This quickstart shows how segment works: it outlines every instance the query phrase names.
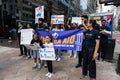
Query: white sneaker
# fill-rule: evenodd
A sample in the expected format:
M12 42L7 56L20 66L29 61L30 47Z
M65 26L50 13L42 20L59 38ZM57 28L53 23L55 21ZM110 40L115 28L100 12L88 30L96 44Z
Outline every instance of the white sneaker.
M49 71L46 75L48 77L50 75Z
M48 76L48 78L51 78L53 75L53 73L50 73Z
M77 58L76 54L75 56L74 54L74 58Z
M62 60L61 59L60 56L57 60L58 61Z

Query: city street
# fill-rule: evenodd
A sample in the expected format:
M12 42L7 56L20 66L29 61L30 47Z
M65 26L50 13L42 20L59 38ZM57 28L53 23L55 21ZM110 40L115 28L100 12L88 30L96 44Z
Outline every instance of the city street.
M120 72L119 74L120 66L119 60L120 54L120 0L0 0L0 80L81 80L80 77L84 77L82 74L83 72L86 77L82 80L120 80ZM54 59L59 58L55 61L50 61L46 61L48 65L48 69L43 66L44 60L56 60ZM32 57L37 58L43 60L43 63L38 60L38 64L34 58ZM77 57L77 51L81 51L84 55L79 54ZM83 64L80 68L81 62L81 58L84 58ZM37 50L39 50L40 54L38 56ZM95 59L97 60L95 65ZM51 69L53 64L53 70ZM112 37L112 39L107 39ZM88 70L88 75L86 75ZM49 77L46 77L46 73L47 75ZM84 72L81 70L84 69ZM38 69L31 69L36 68ZM20 49L19 47L20 44ZM79 64L78 62L79 59ZM89 73L90 70L90 74ZM90 75L90 79L89 76Z
M75 66L77 63L77 59L73 58L74 57L70 58L67 56L70 54L66 53L63 53L63 56L61 61L60 62L54 61L53 64L54 76L50 79L49 79L44 75L47 73L47 69L43 67L42 68L40 71L34 70L32 70L33 61L32 59L26 60L25 58L17 56L19 55L19 49L17 48L12 48L0 46L0 80L80 80L80 76L82 72L81 69L81 68L76 69ZM120 80L120 76L116 74L116 70L115 72L116 66L116 61L112 62L114 63L107 62L103 62L97 61L97 80ZM118 36L120 36L115 34L114 37L115 38L117 39L115 50L115 52L114 56L117 56L118 58L118 54L120 53L120 46ZM89 78L88 78L84 80L89 80ZM117 59L114 60L117 60L118 59L115 57L113 57Z

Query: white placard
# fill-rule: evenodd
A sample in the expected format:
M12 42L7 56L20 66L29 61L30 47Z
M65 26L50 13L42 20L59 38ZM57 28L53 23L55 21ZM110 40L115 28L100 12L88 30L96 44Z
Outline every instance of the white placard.
M79 25L82 24L81 19L81 17L72 17L72 23L78 23Z
M21 39L20 44L25 45L29 45L30 44L32 39L33 39L33 29L22 29L21 32Z
M40 59L43 60L56 60L55 57L55 52L54 48L40 48L39 52L40 54Z
M64 15L52 15L51 18L51 24L64 24Z
M44 18L44 6L40 6L36 8L35 9L35 23L38 23L38 19L41 18L45 19Z

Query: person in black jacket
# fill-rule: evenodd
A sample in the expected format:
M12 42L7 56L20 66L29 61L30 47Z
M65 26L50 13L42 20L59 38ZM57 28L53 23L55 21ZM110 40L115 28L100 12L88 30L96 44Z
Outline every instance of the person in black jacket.
M41 68L41 62L40 58L39 49L40 48L43 46L42 42L39 38L39 37L35 31L33 38L31 42L32 45L30 45L35 47L36 48L32 50L33 54L34 61L34 65L32 66L32 70L33 69L37 68L38 72ZM38 59L38 63L37 61Z
M89 28L87 28L88 16L87 15L83 15L81 16L82 24L79 25L79 29L83 29L83 31L85 31ZM82 59L83 49L83 44L82 46L82 51L78 51L78 64L74 67L78 68L82 66L82 61L83 57ZM82 45L84 42L83 40L83 42Z
M93 20L89 20L87 25L88 27L88 31L87 29L84 33L84 40L83 47L84 45L83 52L83 63L82 72L82 76L79 78L82 80L87 76L89 70L89 74L90 80L96 80L96 61L98 54L99 53L97 53L99 48L100 36L99 31L94 29L94 27L95 25Z
M17 38L20 49L20 53L19 56L23 56L24 52L24 48L23 50L24 46L20 44L21 38L21 30L23 29L23 25L20 23L18 23L18 40Z

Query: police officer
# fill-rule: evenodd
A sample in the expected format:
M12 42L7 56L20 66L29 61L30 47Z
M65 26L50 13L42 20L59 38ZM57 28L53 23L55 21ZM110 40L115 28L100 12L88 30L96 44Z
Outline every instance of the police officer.
M101 57L103 62L106 58L106 54L108 42L108 36L111 36L111 32L109 27L106 26L106 20L102 20L102 26L100 28L100 38L101 36L100 41L100 45L98 53L99 52L98 60L100 60Z
M81 80L86 77L88 73L87 73L89 70L89 74L90 80L96 80L96 61L95 61L97 57L97 54L99 46L99 40L100 38L99 31L94 29L95 24L93 20L89 20L87 26L88 28L89 29L84 32L84 42L83 47L84 45L83 54L83 61L82 76L80 78Z

